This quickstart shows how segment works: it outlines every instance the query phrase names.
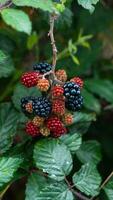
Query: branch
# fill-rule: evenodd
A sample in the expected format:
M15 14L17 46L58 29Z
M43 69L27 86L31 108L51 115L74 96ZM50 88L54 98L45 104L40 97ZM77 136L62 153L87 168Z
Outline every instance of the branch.
M53 14L50 15L50 30L48 34L49 37L50 35L51 42L53 53L53 62L52 60L53 71L55 71L57 56L57 51L58 53L57 48L55 43L54 34L54 25L56 18L57 20L57 15L53 13Z
M78 192L73 189L73 185L72 187L69 182L65 176L65 181L67 184L69 188L75 196L77 196L79 199L84 200L91 200L82 194Z
M110 173L110 174L105 180L102 184L99 189L102 190L100 189L104 189L102 188L106 185L113 175L113 172ZM92 200L96 197L93 197L89 200ZM96 198L95 200L97 200Z
M0 10L2 10L6 8L11 6L12 4L12 0L8 0L5 4L0 4Z

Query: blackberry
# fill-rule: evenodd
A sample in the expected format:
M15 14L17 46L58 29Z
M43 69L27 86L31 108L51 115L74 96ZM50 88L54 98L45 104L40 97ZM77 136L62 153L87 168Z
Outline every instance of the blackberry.
M35 97L27 96L28 97L23 97L21 100L21 107L22 111L26 114L30 114L29 113L26 109L26 105L29 103L31 103L38 98Z
M76 96L79 96L80 94L80 88L76 83L72 82L68 82L64 84L64 95L67 99L71 99L70 98L74 100Z
M77 95L79 96L74 97L74 99L70 97L70 98L67 99L65 104L67 109L73 111L80 110L82 106L83 102L83 97L81 95Z
M44 117L44 118L48 117L51 112L51 104L49 100L47 98L43 97L38 97L37 99L33 101L33 110L34 114L38 115L40 117Z
M39 62L41 63L37 63L33 65L33 69L38 72L42 74L46 73L47 72L51 71L52 67L51 65L45 62Z

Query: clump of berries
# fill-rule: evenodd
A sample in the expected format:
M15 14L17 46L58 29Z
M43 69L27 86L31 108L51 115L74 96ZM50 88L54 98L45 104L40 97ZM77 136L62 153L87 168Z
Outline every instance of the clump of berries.
M31 72L24 73L21 78L21 83L26 87L31 88L29 87L34 87L41 92L42 92L42 96L31 96L23 97L21 100L21 108L23 112L29 119L30 120L26 123L25 130L27 134L33 137L49 137L49 136L57 138L64 134L68 133L68 126L72 124L74 120L73 117L73 112L75 112L81 109L83 102L83 98L81 95L81 90L83 86L83 81L79 77L75 77L70 80L67 81L67 75L65 70L52 71L52 67L50 64L43 62L36 64L33 65L33 71Z

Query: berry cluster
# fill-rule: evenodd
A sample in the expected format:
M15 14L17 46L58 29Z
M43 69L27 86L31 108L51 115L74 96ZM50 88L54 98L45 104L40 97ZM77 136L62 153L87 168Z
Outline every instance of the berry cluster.
M75 77L68 81L67 80L67 75L65 70L59 70L54 73L52 70L52 66L51 65L47 63L41 62L41 63L33 65L33 71L31 72L24 73L21 78L21 83L28 88L36 86L42 93L42 96L38 97L34 97L30 96L24 97L21 100L21 108L25 115L29 116L29 120L26 124L26 125L25 129L27 134L33 137L39 137L43 136L45 137L50 136L55 137L55 138L67 133L67 126L71 125L73 122L73 112L74 112L81 109L83 102L83 98L81 95L81 90L83 86L83 82L79 77ZM54 80L55 77L55 82Z

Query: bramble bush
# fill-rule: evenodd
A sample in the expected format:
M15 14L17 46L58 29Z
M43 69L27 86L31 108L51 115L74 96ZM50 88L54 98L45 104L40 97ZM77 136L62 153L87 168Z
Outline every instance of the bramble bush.
M103 163L103 151L108 151L110 141L108 141L108 148L104 149L97 138L86 137L86 133L91 129L91 123L96 124L96 119L100 117L105 111L110 111L113 109L112 56L113 58L112 35L113 31L111 26L113 19L112 9L102 5L98 0L36 0L0 0L0 12L1 16L0 23L0 91L0 170L0 199L7 199L7 190L20 181L24 181L26 186L25 195L18 198L28 200L78 200L76 199L89 200L100 199L109 200L113 200L113 183L111 167L107 177L103 175L103 166L99 163ZM22 188L18 188L17 197ZM110 156L113 149L110 146Z

